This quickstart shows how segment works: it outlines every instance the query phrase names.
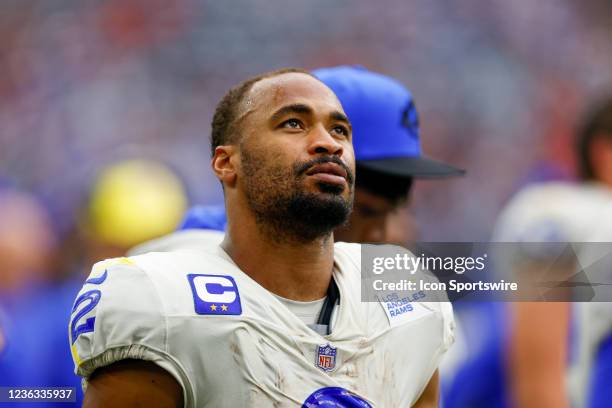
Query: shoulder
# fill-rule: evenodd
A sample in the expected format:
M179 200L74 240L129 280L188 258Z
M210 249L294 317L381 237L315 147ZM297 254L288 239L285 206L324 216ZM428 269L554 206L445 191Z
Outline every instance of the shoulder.
M181 276L173 277L174 271L166 268L176 256L162 253L153 253L134 257L110 259L95 264L72 306L69 326L69 341L76 374L87 380L96 370L122 360L130 359L151 361L171 374L183 388L186 396L191 394L191 383L183 364L172 352L169 337L169 313L175 312L175 304L183 305L179 300L184 299L190 292L188 285L183 283L184 289L177 291L175 286L163 286L166 282L161 278L159 270L150 269L150 264L159 264L170 280L179 281Z
M340 242L336 242L334 245L334 258L337 262L338 260L345 261L350 260L352 263L360 258L361 250L361 244L354 243Z
M138 255L150 252L165 252L181 250L211 250L218 246L222 241L224 236L224 232L206 229L188 229L174 232L164 236L141 244L129 250L129 255Z
M538 183L529 185L518 192L510 199L504 209L505 213L511 211L524 213L523 215L545 210L549 211L562 209L564 204L569 201L575 203L582 200L584 196L585 190L583 185L577 183L561 182L550 182L546 183Z
M86 377L96 368L87 363L110 348L137 342L159 346L163 344L164 331L162 306L157 291L145 271L129 258L115 258L96 263L77 296L72 308L69 329L70 344L74 361L79 374Z
M362 271L362 267L371 265L374 258L379 257L392 257L396 254L408 253L410 257L412 254L406 249L400 246L387 244L364 244L356 243L336 242L334 245L334 261L337 268L343 275L352 276L360 276Z
M564 182L550 182L531 185L518 192L508 203L501 212L494 231L494 241L522 241L526 242L551 241L575 241L580 239L576 237L586 216L587 218L595 205L599 205L600 199L595 198L599 195L589 186L584 184Z
M373 304L380 304L387 315L389 325L393 326L398 322L403 323L432 313L438 316L443 323L444 329L444 341L447 346L452 343L454 324L452 306L445 294L437 294L429 296L428 301L415 301L411 299L420 297L410 292L402 292L391 296L392 301L383 301L376 291L373 295L361 286L371 284L372 271L377 259L396 259L396 255L414 257L408 249L397 245L385 244L361 244L335 243L335 259L340 268L343 276L353 276L352 272L347 274L351 267L357 271L355 282L360 283L357 286L358 296L366 296L369 302ZM426 270L418 270L416 273L420 280L437 281L436 276ZM421 311L403 315L403 310L414 310ZM411 307L405 308L405 304L413 303ZM391 281L393 279L387 276L387 280ZM375 275L375 278L380 278L380 275ZM378 310L380 306L373 308Z

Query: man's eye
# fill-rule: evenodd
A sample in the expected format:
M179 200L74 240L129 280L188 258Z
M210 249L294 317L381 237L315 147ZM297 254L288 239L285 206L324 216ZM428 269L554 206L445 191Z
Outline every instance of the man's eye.
M332 129L335 133L347 136L349 135L349 132L347 128L343 126L337 125L339 126L336 126Z
M296 119L289 119L281 124L281 127L286 128L300 129L302 127L300 121Z

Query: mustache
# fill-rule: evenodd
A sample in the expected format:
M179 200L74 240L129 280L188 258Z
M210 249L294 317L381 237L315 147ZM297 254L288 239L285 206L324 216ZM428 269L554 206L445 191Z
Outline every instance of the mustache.
M321 156L303 163L299 163L294 166L294 171L296 175L301 176L306 172L312 167L316 165L324 164L329 163L333 163L339 165L346 171L348 184L352 185L354 181L354 175L350 168L340 159L336 156Z

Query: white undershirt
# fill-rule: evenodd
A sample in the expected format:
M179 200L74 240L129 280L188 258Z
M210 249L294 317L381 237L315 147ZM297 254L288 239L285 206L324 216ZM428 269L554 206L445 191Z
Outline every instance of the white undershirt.
M317 321L323 305L327 297L318 300L305 302L292 300L281 297L277 295L273 295L279 300L294 314L308 326L315 325Z

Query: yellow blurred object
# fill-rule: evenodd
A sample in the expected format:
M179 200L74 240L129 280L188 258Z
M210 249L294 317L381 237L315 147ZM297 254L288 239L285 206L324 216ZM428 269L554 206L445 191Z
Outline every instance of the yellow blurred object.
M187 208L187 199L184 187L179 178L167 167L155 162L143 160L129 160L112 165L101 172L92 191L89 204L89 224L96 237L106 243L126 248L173 231L178 225Z

